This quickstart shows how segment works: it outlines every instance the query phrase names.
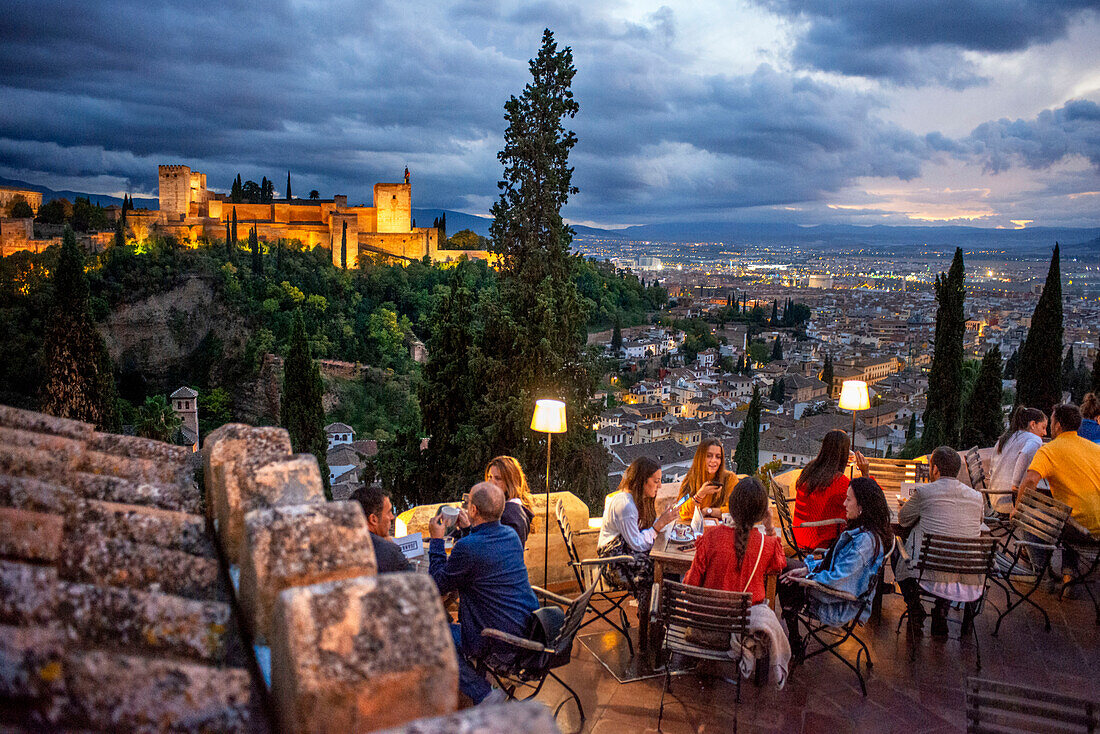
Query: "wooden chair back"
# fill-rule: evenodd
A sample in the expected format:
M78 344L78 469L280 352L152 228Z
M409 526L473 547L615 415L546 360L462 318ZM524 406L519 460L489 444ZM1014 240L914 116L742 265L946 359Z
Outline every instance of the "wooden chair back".
M1052 545L1058 544L1065 524L1070 516L1071 510L1069 506L1046 495L1033 488L1026 491L1019 499L1013 523L1012 536L1024 530L1037 538L1040 542Z
M781 534L786 545L794 550L801 558L801 553L794 536L793 529L793 515L787 497L782 488L774 479L768 478L767 484L773 504L776 508Z
M868 457L870 472L885 493L897 493L902 482L928 482L928 468L926 464L920 464L912 460L872 457Z
M1047 691L1024 685L1018 685L969 677L966 692L968 734L1008 734L1029 732L1056 732L1062 734L1090 734L1100 731L1100 705L1095 701L1078 698L1061 693Z
M927 534L923 536L916 567L922 576L926 572L937 572L975 576L974 584L984 584L991 570L998 540L991 537L962 538L933 534Z
M708 589L667 580L660 585L659 617L665 626L665 646L668 651L706 659L730 661L729 646L719 649L702 645L691 638L701 634L709 638L730 640L732 634L748 635L749 612L751 605L751 594Z
M574 540L571 524L566 513L564 505L560 499L555 504L555 516L570 560L570 564L580 589L584 589L592 583L597 574L587 573L584 566L580 564L581 559ZM600 567L593 567L598 571Z
M976 446L968 450L964 456L969 476L971 487L975 489L987 489L987 479L982 461L980 455L978 447Z

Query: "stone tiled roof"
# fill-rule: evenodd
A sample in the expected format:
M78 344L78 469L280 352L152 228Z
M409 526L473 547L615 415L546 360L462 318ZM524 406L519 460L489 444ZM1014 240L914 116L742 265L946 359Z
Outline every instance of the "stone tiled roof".
M325 426L324 430L326 434L339 433L345 433L354 434L354 429L346 424L339 422L335 422Z
M192 399L198 397L198 393L194 390L185 386L179 388L169 396L172 399Z
M355 502L325 502L317 461L310 455L292 455L286 430L226 424L206 437L202 453L145 439L99 433L90 425L0 406L0 731L9 732L74 731L257 732L280 731L343 732L400 727L394 731L471 731L485 722L485 711L457 712L457 666L447 618L430 576L414 573L378 575L362 508ZM552 732L555 728L531 709L514 719L508 704L499 727L478 731ZM409 722L449 714L445 722Z

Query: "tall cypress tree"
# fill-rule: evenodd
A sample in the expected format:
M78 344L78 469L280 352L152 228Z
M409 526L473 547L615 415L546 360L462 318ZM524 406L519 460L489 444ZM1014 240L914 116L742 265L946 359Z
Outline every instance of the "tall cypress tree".
M1002 360L999 348L994 346L985 353L972 393L966 406L962 434L962 446L988 447L994 444L1004 428L1003 415L1001 408L1002 390Z
M1090 391L1100 393L1100 354L1098 354L1093 363L1091 373L1091 380Z
M263 275L263 265L256 227L252 226L249 232L249 246L251 253L251 266L253 276L257 278Z
M238 224L236 207L234 207L232 211L231 244L230 244L228 253L230 262L235 263L239 239L238 241L237 224Z
M1033 313L1031 325L1026 338L1019 351L1019 362L1017 368L1017 403L1049 412L1055 404L1060 403L1062 393L1061 374L1063 343L1063 316L1060 271L1059 247L1056 242L1053 252L1044 288Z
M125 236L124 232L125 226L125 216L123 212L116 221L113 243L115 247L120 247L125 245Z
M340 258L341 268L346 270L347 266L347 223L345 220L342 224L342 232L341 241Z
M826 354L825 356L821 379L825 383L827 390L827 396L831 396L833 379L834 379L834 372L832 360L830 355Z
M1014 350L1005 363L1003 371L1003 377L1007 380L1015 379L1018 362L1018 350Z
M561 209L575 191L568 156L578 138L563 126L564 119L574 117L579 108L570 88L575 72L570 48L559 49L551 31L545 30L538 55L528 64L532 78L518 97L512 96L505 105L504 147L497 156L504 167L499 198L492 208L491 249L500 256L499 302L485 305L484 366L482 372L487 394L472 418L487 437L479 446L488 460L494 453L514 452L523 465L538 466L545 461L545 437L529 430L536 398L555 397L566 402L569 431L554 438L556 478L596 506L606 492L606 452L597 444L592 426L595 416L591 399L595 367L585 353L587 313L573 278L574 265L570 253L573 232L562 220Z
M771 355L771 361L783 360L783 355L781 341L779 337L777 336L773 344L773 347Z
M612 331L611 344L611 350L617 357L621 349L623 340L622 336L620 320L616 318Z
M916 413L911 414L911 415L906 434L906 438L907 442L915 439L917 432L917 420Z
M232 258L232 248L233 246L231 237L230 221L228 217L226 221L225 244L227 257L231 262Z
M754 386L752 397L749 404L746 417L740 433L733 460L738 474L753 474L757 470L759 461L759 433L761 408L759 390Z
M772 326L778 325L778 321L777 300L773 300L773 305L772 312L770 322Z
M241 175L238 173L232 185L231 190L230 199L231 203L241 203L243 199L243 188Z
M311 453L316 457L320 467L326 496L331 499L326 453L327 443L324 432L325 416L322 405L323 383L318 365L313 362L311 351L306 335L303 317L300 310L295 312L289 341L284 361L284 378L280 406L280 423L289 433L293 450L300 453Z
M40 352L42 381L39 386L39 405L41 410L50 415L84 421L97 425L102 430L119 430L120 424L112 362L104 341L94 326L89 309L89 286L84 270L84 256L71 229L66 227L63 234L61 251L52 279L53 295L45 336Z
M964 280L965 270L961 248L957 248L948 274L939 273L934 287L938 304L933 355L927 395L927 406L924 418L925 429L922 438L922 449L928 453L939 445L958 446L960 437L963 352L963 339L965 332L964 300L965 292Z
M1073 350L1072 343L1067 349L1063 360L1061 369L1062 377L1062 383L1063 387L1069 387L1073 381L1075 369Z
M286 192L286 198L288 201L292 199L291 186L291 175L288 169L287 179Z

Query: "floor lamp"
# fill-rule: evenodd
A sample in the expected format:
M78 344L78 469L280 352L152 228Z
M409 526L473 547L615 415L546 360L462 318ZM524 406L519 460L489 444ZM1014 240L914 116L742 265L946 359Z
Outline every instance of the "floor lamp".
M548 585L548 547L549 531L550 479L550 456L552 433L564 433L567 429L565 403L557 400L543 399L537 401L531 424L531 430L547 433L547 448L545 498L544 543L544 590Z
M866 382L861 380L845 380L842 384L842 389L839 401L839 409L850 410L852 414L852 427L851 438L852 450L855 451L856 421L856 412L870 408L868 387ZM850 477L854 477L854 466L850 471Z

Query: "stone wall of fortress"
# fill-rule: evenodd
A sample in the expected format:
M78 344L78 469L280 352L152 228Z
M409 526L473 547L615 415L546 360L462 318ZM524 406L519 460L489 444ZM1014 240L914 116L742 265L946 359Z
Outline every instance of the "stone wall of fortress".
M463 254L471 258L490 259L485 251L440 251L436 228L412 227L411 183L378 183L373 187L374 206L347 206L347 196L338 195L326 200L277 200L268 204L230 203L225 196L206 190L206 175L181 165L159 166L160 190L160 211L153 223L133 222L134 234L140 237L144 228L193 242L201 238L220 239L225 236L225 225L236 212L239 239L244 240L253 226L260 240L298 239L307 247L322 246L330 248L334 265L341 265L341 243L346 223L348 244L347 263L349 268L357 266L360 252L409 259L453 260Z

